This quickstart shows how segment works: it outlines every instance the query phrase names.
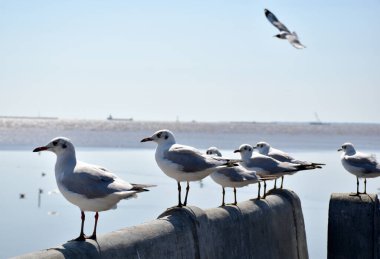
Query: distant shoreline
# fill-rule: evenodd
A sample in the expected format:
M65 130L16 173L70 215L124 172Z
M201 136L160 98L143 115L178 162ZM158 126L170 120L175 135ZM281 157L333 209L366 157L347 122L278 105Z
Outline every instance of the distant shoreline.
M168 129L174 132L178 143L192 145L201 148L207 148L211 146L217 146L222 149L233 149L244 143L254 144L260 141L266 141L276 146L297 149L322 149L335 150L345 142L351 142L370 149L380 149L380 124L358 123L345 123L315 124L295 122L278 123L260 122L180 122L134 121L102 120L56 119L29 119L0 117L0 149L28 149L45 144L54 137L63 136L70 138L79 147L102 148L155 148L155 145L143 144L139 141L145 137L149 136L159 129Z

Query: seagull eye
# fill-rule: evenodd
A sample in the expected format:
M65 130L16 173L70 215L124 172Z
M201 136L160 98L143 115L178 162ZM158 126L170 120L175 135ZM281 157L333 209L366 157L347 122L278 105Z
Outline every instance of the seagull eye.
M252 151L250 147L248 150L248 151Z
M157 136L159 138L161 138L161 133L158 133Z
M62 144L62 148L65 149L67 148L67 145L66 144Z
M52 142L53 146L57 146L58 142L59 141L54 141Z
M168 139L169 138L168 135L165 135L165 139Z

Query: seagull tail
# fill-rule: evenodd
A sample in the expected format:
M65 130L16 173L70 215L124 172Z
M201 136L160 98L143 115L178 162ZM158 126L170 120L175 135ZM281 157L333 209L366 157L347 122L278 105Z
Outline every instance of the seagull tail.
M137 192L137 193L140 192L148 191L150 190L146 188L155 187L158 185L154 185L140 184L135 184L131 183L131 185L134 187L130 190L133 190Z

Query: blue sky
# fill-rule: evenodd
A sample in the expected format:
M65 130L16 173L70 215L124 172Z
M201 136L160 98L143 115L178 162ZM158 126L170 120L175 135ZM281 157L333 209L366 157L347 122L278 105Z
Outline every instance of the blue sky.
M123 0L97 1L28 1L0 0L0 115L58 116L64 118L93 119L103 119L111 114L115 117L132 117L136 120L174 120L178 118L183 121L312 121L316 111L323 121L346 122L380 122L379 110L380 62L380 1L245 1L241 0L231 1L127 1ZM271 37L278 32L265 18L263 8L271 10L289 29L297 32L306 49L298 51L285 41Z

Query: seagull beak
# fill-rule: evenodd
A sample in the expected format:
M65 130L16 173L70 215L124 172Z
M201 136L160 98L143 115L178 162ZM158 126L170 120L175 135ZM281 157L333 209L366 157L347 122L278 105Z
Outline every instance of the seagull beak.
M41 146L43 147L38 147L33 150L33 152L37 152L44 151L48 150L48 147L46 146Z
M344 149L340 148L337 150L338 152L343 150Z
M240 153L242 151L238 150L235 150L234 153Z
M148 137L143 139L139 142L145 142L152 141L154 140L150 137Z

